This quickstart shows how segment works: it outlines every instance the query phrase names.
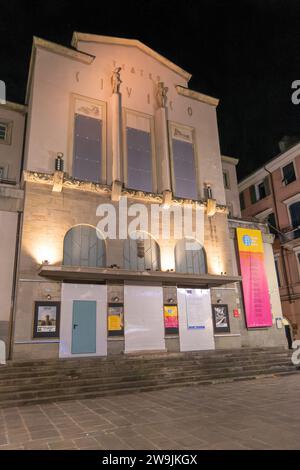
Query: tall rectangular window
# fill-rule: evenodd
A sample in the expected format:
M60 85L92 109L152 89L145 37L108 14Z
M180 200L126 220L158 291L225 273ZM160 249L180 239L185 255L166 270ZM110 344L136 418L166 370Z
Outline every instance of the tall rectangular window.
M223 171L223 178L224 188L226 189L230 189L230 183L229 172L227 171Z
M76 178L97 183L101 181L102 175L102 120L76 113L75 115L74 138L73 176Z
M245 208L245 201L244 192L240 192L239 195L240 204L241 210L244 210Z
M297 265L298 265L299 278L300 280L300 252L296 252Z
M6 121L6 119L4 119L0 118L1 119L0 124L0 144L4 144L11 145L12 131L13 122L11 121Z
M281 287L281 281L279 265L279 258L277 257L274 258L276 274L278 283L278 286Z
M1 123L0 124L0 140L4 140L6 139L7 129L7 124Z
M278 235L278 233L276 223L275 215L274 213L270 213L267 219L268 224L270 232L276 236Z
M172 126L172 152L173 186L175 197L198 200L197 179L193 131L182 127Z
M127 163L125 171L126 175L126 183L128 188L149 192L153 192L153 165L152 144L151 121L150 117L137 113L127 111L126 116L126 133L125 137L126 141L126 157Z
M282 169L283 177L283 181L286 186L296 180L296 177L295 170L293 162L290 162L290 163L283 167Z

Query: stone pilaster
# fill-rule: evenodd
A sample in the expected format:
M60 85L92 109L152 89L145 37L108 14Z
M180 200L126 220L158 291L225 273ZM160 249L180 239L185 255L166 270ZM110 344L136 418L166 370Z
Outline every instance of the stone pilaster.
M155 125L157 136L156 135L157 147L157 152L158 170L161 177L161 192L171 191L170 163L169 154L168 130L167 125L167 121L166 108L161 107L156 110L155 115Z

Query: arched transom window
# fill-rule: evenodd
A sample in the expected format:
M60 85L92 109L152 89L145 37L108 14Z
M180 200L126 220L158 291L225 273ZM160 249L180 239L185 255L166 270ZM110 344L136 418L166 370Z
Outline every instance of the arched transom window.
M100 232L94 227L87 225L79 225L70 229L66 234L64 240L63 265L70 266L102 267L105 267L106 263L106 257L105 242L101 237Z
M200 243L193 239L183 239L178 241L175 247L175 256L176 270L177 272L193 274L207 274L206 258L205 251Z
M123 257L125 269L138 271L149 270L155 271L156 270L160 270L160 251L159 246L155 240L149 235L148 236L141 232L136 232L135 237L137 239L128 238L124 243Z

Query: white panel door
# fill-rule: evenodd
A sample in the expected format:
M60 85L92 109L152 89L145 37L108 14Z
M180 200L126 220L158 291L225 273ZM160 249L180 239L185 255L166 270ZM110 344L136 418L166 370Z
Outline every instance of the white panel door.
M215 349L212 317L210 289L187 289L179 288L177 291L179 323L180 347L180 351L185 351L206 350Z
M124 285L124 314L125 336L125 352L130 352L150 350L165 350L163 311L163 291L161 286Z
M102 285L80 284L62 283L61 308L60 335L59 357L100 356L107 356L107 285ZM92 301L96 302L96 351L91 353L80 353L72 354L72 345L74 322L73 323L74 305L78 301Z

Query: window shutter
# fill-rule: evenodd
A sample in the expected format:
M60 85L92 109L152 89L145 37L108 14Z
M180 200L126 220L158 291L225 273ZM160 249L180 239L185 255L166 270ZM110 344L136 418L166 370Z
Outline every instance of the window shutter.
M266 196L269 196L271 194L270 185L270 181L269 176L266 176L264 180L264 183Z
M250 185L250 196L251 202L252 204L256 202L257 201L255 187L253 184L251 187Z

